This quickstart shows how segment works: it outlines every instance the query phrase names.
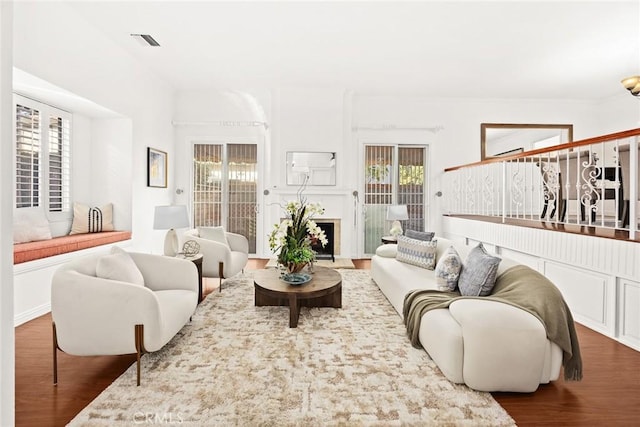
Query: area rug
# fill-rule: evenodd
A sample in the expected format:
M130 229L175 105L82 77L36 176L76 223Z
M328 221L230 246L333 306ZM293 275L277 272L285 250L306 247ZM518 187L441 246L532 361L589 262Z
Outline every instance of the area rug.
M515 422L491 396L448 381L424 351L410 346L401 319L371 279L367 270L339 270L343 278L343 308L302 308L297 329L288 328L288 307L255 307L252 272L227 280L221 293L212 293L198 307L192 321L160 351L142 357L142 385L136 388L135 365L130 368L71 421L71 426L104 426L160 424L178 424L184 426L416 426L430 425L457 426L512 426Z
M321 259L316 261L315 264L316 265L323 267L338 269L355 269L355 265L353 263L351 259L345 258L335 258L334 261L326 259ZM277 260L272 258L267 263L264 268L271 268L277 266Z

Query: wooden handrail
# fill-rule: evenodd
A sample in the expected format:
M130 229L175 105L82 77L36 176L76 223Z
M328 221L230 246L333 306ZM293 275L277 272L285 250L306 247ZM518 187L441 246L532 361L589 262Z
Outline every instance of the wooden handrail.
M443 170L446 172L454 171L459 169L476 166L512 160L525 157L551 152L579 147L598 143L612 141L640 135L640 128L639 128L618 132L568 143L553 146L524 152L507 156L496 157L480 161L462 165L446 168Z

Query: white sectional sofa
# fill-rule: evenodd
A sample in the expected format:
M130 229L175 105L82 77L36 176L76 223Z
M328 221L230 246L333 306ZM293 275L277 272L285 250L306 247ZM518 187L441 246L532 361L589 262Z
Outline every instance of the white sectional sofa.
M542 384L558 379L563 360L563 351L559 346L547 339L544 325L537 317L525 310L497 301L479 298L453 300L448 308L440 308L427 311L420 322L419 339L420 343L448 379L455 383L464 383L471 388L481 391L533 392ZM438 289L434 271L401 262L396 260L396 245L382 245L371 259L371 277L401 317L405 295L413 289ZM436 258L441 257L448 248L453 245L463 261L472 248L438 237ZM503 258L496 273L498 277L511 267L518 265L516 261Z

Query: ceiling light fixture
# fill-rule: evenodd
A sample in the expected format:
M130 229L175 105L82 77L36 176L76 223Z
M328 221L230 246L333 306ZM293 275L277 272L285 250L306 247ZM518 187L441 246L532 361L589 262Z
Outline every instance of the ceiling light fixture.
M629 77L622 80L621 82L624 87L634 96L640 96L640 76L632 76L634 77Z
M150 35L146 34L131 34L131 36L144 46L160 47L159 46L161 45Z

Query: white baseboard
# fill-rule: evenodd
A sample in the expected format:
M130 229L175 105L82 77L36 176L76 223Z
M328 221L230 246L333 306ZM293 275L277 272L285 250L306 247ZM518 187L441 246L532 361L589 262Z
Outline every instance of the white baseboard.
M14 328L22 324L41 316L50 312L51 310L51 303L47 303L31 309L22 313L17 314L14 318Z

